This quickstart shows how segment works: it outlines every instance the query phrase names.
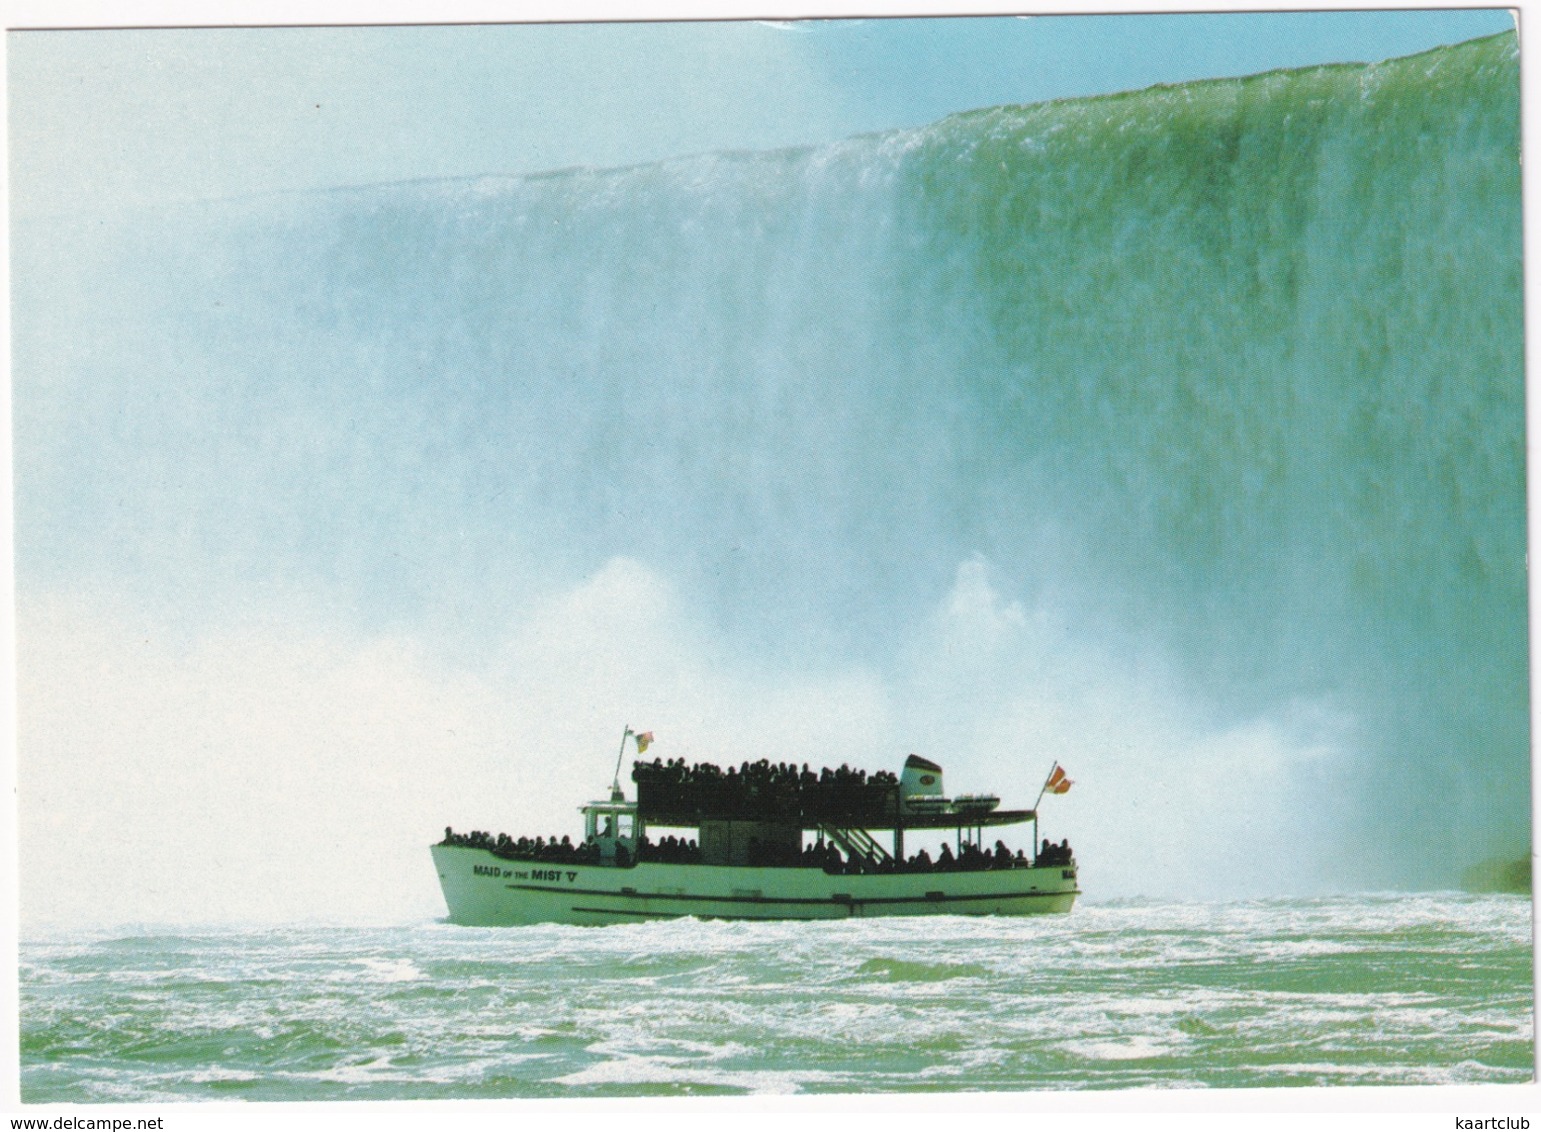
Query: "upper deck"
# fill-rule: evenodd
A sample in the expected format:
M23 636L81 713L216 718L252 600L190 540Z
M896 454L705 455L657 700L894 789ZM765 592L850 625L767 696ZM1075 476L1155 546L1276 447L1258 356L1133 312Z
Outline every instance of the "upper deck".
M889 772L868 773L844 766L819 772L764 760L724 771L710 763L686 765L683 760L634 764L631 775L637 787L637 814L648 826L699 827L705 822L736 821L767 823L809 831L833 828L857 828L874 831L979 828L1028 823L1037 819L1035 809L1000 810L996 796L947 798L941 794L941 768L912 755L901 778Z

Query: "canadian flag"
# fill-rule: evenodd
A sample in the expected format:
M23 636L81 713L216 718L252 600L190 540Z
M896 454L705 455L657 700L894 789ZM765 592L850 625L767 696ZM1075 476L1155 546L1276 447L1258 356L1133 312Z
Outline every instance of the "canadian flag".
M1056 764L1044 787L1046 793L1063 794L1069 791L1073 783L1067 776L1063 768Z

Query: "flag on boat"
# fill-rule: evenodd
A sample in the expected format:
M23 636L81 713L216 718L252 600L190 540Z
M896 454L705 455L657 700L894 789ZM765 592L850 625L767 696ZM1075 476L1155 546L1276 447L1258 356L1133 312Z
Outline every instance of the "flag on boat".
M1074 782L1066 776L1065 770L1056 763L1054 768L1045 784L1044 790L1048 793L1061 794L1068 792Z
M653 733L650 731L633 735L636 741L637 751L639 755L645 752L654 739Z

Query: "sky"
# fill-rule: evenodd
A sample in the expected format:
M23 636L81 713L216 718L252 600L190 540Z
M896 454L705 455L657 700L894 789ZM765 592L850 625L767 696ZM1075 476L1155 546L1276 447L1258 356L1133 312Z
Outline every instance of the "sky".
M888 733L897 701L966 694L982 677L971 665L980 639L1019 635L1052 613L995 588L987 565L963 561L914 645L927 658L896 683L857 663L795 673L759 671L751 658L724 665L712 628L695 620L671 581L638 556L620 555L569 589L542 594L504 635L495 664L447 666L407 630L361 638L305 593L276 593L265 619L212 618L169 631L135 605L134 580L76 593L41 571L21 578L22 687L33 749L93 752L90 757L21 764L23 787L49 803L25 816L39 855L31 908L63 919L173 917L189 891L207 917L288 916L335 906L335 879L299 868L312 843L271 852L260 815L283 812L285 830L326 830L335 823L403 849L349 892L348 914L388 913L403 894L397 881L421 855L420 810L463 815L464 824L511 828L497 791L466 803L463 777L431 775L406 783L368 778L373 753L385 748L420 751L424 763L494 767L510 746L569 757L600 748L607 777L615 733L627 722L678 738L696 728L701 758L772 732L802 749L855 750ZM8 46L11 215L88 228L95 218L193 200L417 180L623 166L706 152L819 145L857 134L920 125L960 111L1321 63L1381 60L1512 28L1507 11L1004 18L621 25L10 32ZM1220 767L1225 749L1252 748L1263 767L1288 755L1289 741L1258 721L1192 749L1193 721L1163 715L1161 680L1088 694L1118 746L1150 739L1121 731L1131 716L1158 720L1159 743ZM65 885L76 839L116 847L136 884ZM546 800L531 831L567 816L573 777L560 761L531 770L520 791ZM592 714L555 719L549 705L577 685L604 690ZM413 914L437 912L437 894L426 870L407 887ZM231 874L285 898L257 909L232 897ZM207 847L210 870L187 873L186 841ZM498 677L509 670L542 674L512 691ZM1261 799L1276 789L1263 774L1250 786ZM996 781L963 781L955 789L1000 789ZM152 836L160 825L179 831L182 843ZM939 674L934 655L957 667Z
M821 144L856 134L924 124L962 110L1142 88L1149 85L1333 62L1374 61L1513 28L1507 10L1478 10L880 19L576 25L11 31L8 44L12 210L17 214L112 210L155 202L420 179L530 173L573 166L616 167L694 153Z

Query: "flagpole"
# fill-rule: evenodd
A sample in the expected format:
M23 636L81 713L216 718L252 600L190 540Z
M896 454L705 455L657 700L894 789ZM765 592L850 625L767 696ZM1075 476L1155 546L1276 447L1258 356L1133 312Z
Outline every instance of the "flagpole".
M1051 768L1049 775L1047 776L1033 807L1033 861L1036 866L1039 850L1039 834L1038 811L1042 798L1046 792L1048 784L1052 779L1055 771L1059 765L1056 761Z
M1046 778L1033 808L1036 813L1043 796L1046 792L1049 781L1053 778L1054 771L1059 765L1056 761L1051 768L1050 774Z
M628 724L624 729L619 751L612 786L612 802L621 801L623 793L619 785L619 774L624 754L626 738L633 734Z

